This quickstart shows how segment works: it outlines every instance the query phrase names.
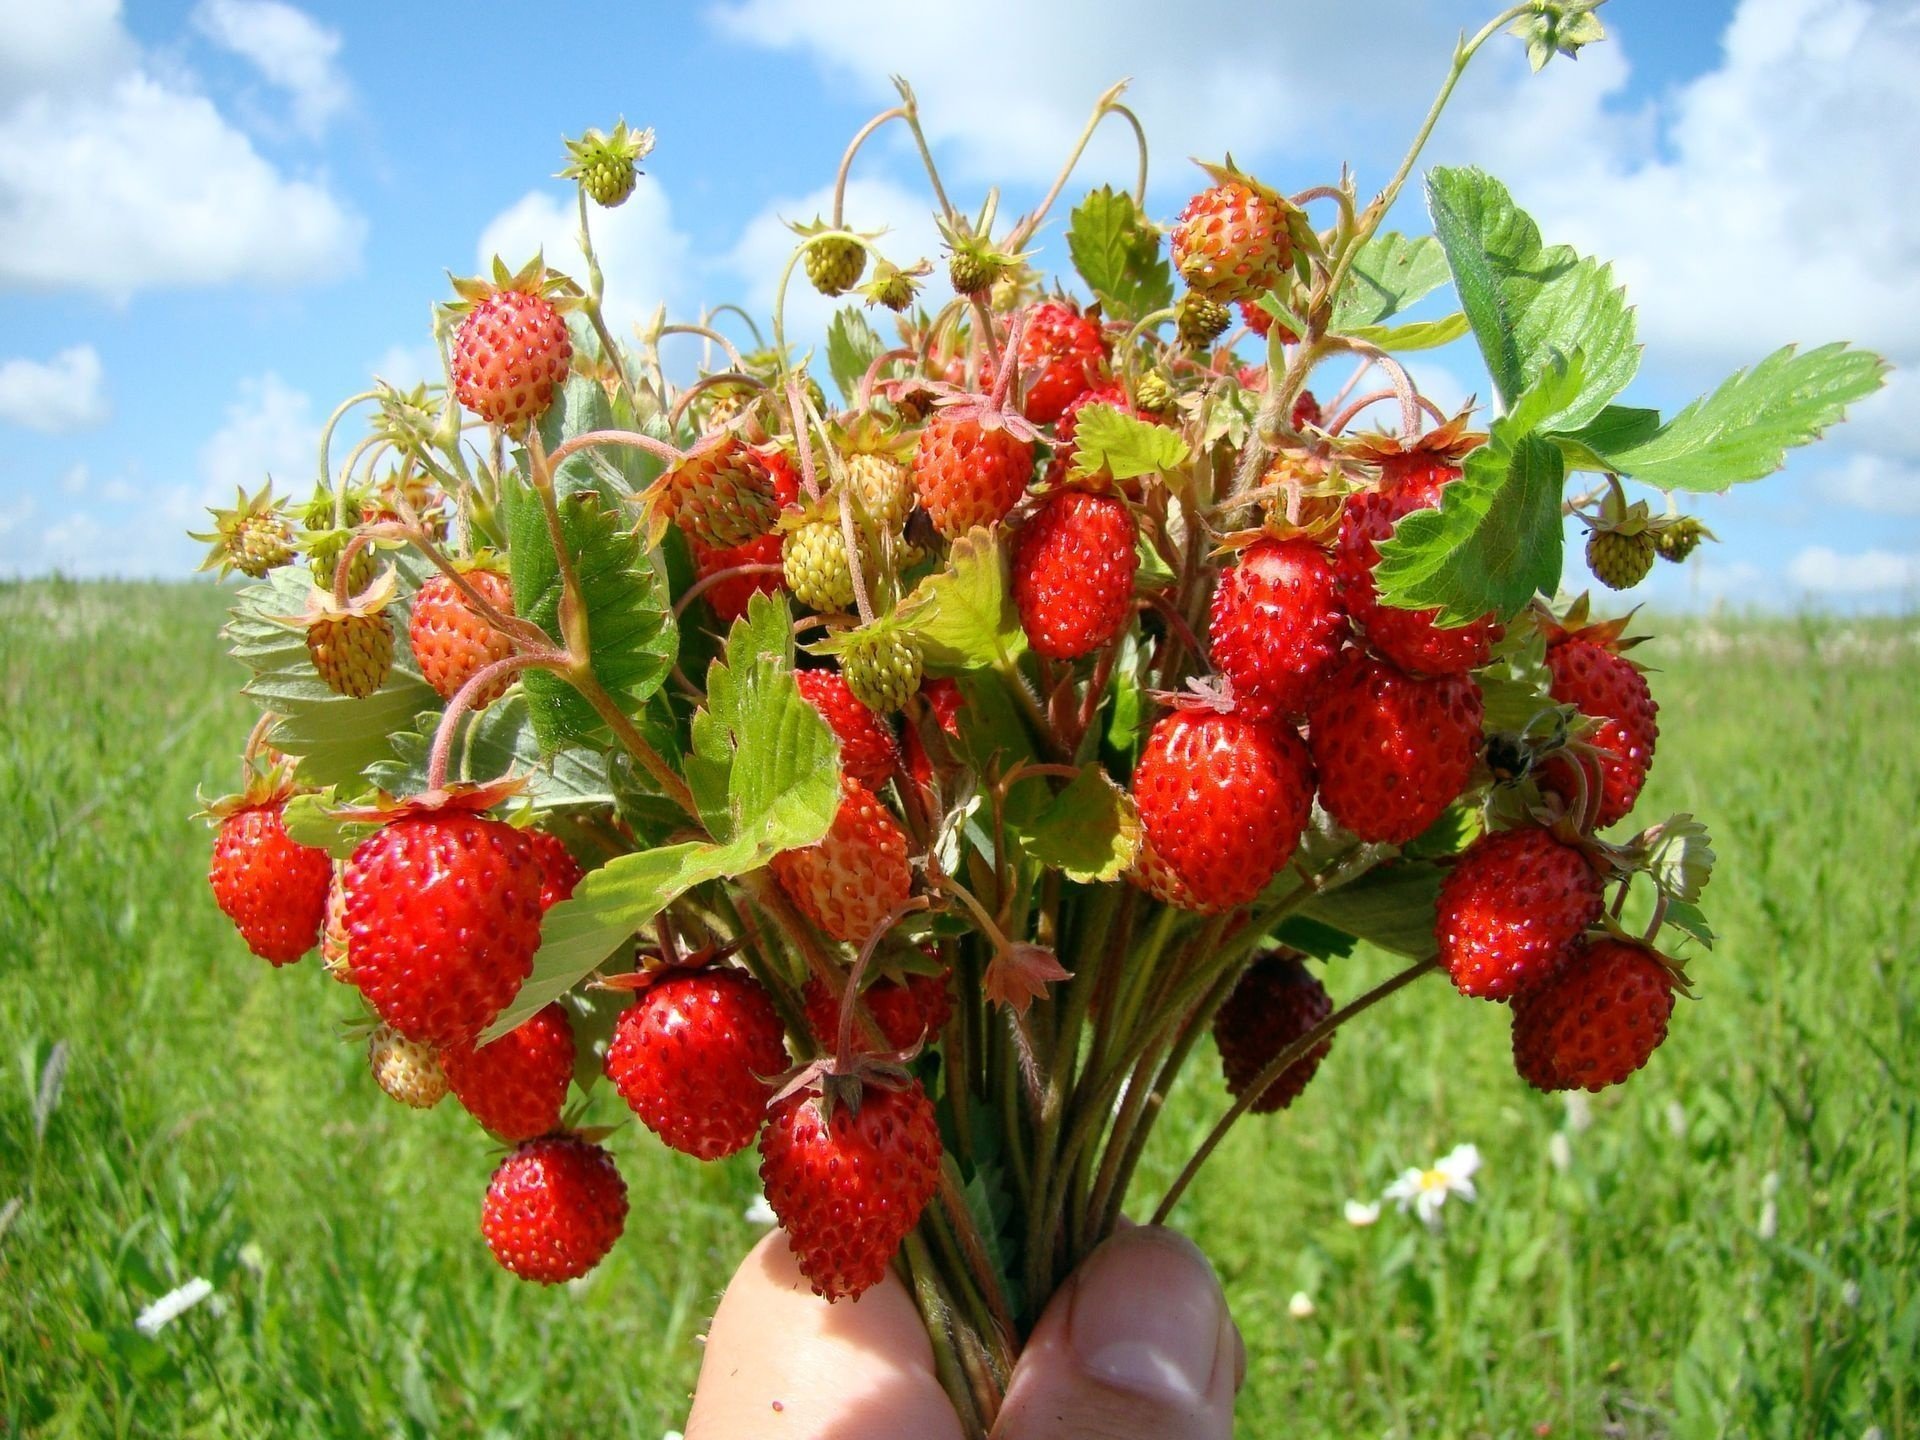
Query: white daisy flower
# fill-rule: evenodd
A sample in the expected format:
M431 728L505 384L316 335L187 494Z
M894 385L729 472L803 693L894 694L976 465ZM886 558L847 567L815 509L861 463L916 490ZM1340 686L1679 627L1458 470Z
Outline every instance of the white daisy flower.
M1365 1202L1349 1199L1344 1204L1343 1210L1346 1222L1355 1227L1370 1226L1377 1222L1382 1208L1379 1202Z
M135 1321L136 1328L144 1335L152 1337L173 1321L211 1296L214 1288L205 1278L196 1277L156 1300L140 1312Z
M1383 1192L1383 1199L1395 1201L1402 1214L1411 1207L1426 1224L1437 1227L1441 1210L1449 1197L1457 1195L1464 1201L1473 1201L1477 1194L1472 1178L1482 1164L1477 1146L1469 1143L1460 1145L1425 1169L1409 1168Z

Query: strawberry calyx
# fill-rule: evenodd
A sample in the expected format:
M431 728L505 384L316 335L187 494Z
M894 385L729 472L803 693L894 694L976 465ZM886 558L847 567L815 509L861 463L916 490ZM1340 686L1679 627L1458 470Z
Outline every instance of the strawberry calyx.
M451 318L463 317L486 299L502 293L519 292L543 299L557 311L564 313L580 307L585 298L575 281L560 272L549 270L545 264L543 252L538 252L518 271L510 272L499 255L493 258L491 276L457 277L448 274L457 299L440 304L440 313Z
M1470 430L1468 424L1472 411L1470 407L1434 429L1412 436L1397 432L1372 432L1334 437L1332 442L1337 451L1352 459L1397 470L1414 468L1408 462L1419 461L1436 466L1454 467L1468 454L1484 445L1488 438L1487 433ZM1383 477L1383 490L1397 488L1390 478Z
M330 812L330 818L343 823L365 823L384 825L400 820L439 814L481 814L526 789L527 779L523 776L503 776L488 782L456 782L409 797L381 796L370 804L341 807Z
M1651 637L1625 634L1640 607L1608 620L1590 620L1591 592L1584 592L1558 614L1544 599L1536 598L1533 604L1533 613L1539 630L1549 646L1565 641L1584 640L1620 656L1636 669L1647 669L1626 653Z
M809 1061L778 1077L767 1107L770 1111L797 1094L810 1097L824 1120L830 1125L835 1109L844 1105L856 1117L869 1086L903 1093L917 1083L908 1067L923 1047L923 1039L904 1051L863 1054L843 1062L830 1056Z

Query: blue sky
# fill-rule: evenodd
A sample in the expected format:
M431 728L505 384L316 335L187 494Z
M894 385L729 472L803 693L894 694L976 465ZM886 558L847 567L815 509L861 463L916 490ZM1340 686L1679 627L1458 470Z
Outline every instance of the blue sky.
M1100 89L1125 74L1155 144L1150 209L1169 219L1196 183L1185 156L1229 150L1284 190L1328 180L1350 159L1366 192L1386 174L1441 75L1452 34L1494 7L1446 0L1370 0L1342 5L1189 0L1173 28L1157 0L912 7L895 0L727 0L709 5L554 6L538 25L506 5L286 4L279 0L70 1L11 12L0 37L0 572L186 574L198 553L181 535L211 501L272 471L286 490L311 485L313 435L331 405L376 369L398 380L424 371L429 305L495 246L516 262L537 243L564 262L573 217L558 137L622 115L661 137L641 192L600 224L616 321L734 299L764 312L785 243L778 219L812 215L850 132L890 98L890 72L915 80L944 174L966 206L999 180L1012 207L1036 198ZM1668 409L1783 342L1855 338L1904 363L1920 359L1920 227L1901 158L1920 146L1920 4L1913 0L1612 0L1609 44L1530 78L1513 43L1482 56L1429 158L1482 163L1507 180L1549 235L1616 261L1637 303L1648 355L1632 398ZM1699 507L1727 544L1647 587L1659 603L1907 608L1920 588L1920 425L1902 372L1888 392L1781 475ZM897 134L862 153L850 208L856 223L890 225L898 259L934 252L931 225L911 150ZM1443 403L1487 391L1470 350L1455 346L1417 370ZM1126 181L1132 166L1118 126L1092 150L1080 179ZM804 296L791 321L804 334L824 313ZM1063 264L1057 227L1043 235L1044 259ZM1397 222L1422 227L1416 203Z

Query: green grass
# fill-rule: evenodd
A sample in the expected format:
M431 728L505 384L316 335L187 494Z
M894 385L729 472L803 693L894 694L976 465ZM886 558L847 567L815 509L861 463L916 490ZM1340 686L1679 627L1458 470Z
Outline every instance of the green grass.
M1319 1079L1290 1113L1244 1127L1223 1148L1177 1217L1217 1258L1250 1348L1244 1435L1723 1436L1920 1435L1920 1223L1913 1211L1920 1111L1918 728L1910 709L1917 643L1912 624L1687 626L1651 649L1665 733L1644 813L1686 807L1710 821L1721 860L1707 906L1723 938L1648 1071L1578 1114L1513 1079L1503 1013L1426 980L1342 1035ZM0 1207L0 1434L47 1436L659 1435L680 1422L713 1295L754 1233L741 1216L757 1189L746 1161L706 1167L670 1157L630 1126L615 1142L635 1203L627 1238L588 1282L547 1292L495 1269L476 1235L479 1198L494 1156L456 1106L416 1117L379 1098L340 1031L353 999L308 962L281 974L246 955L208 896L193 792L226 790L249 715L214 636L225 597L208 587L32 584L0 587ZM1340 1207L1467 1139L1484 1151L1478 1204L1449 1206L1437 1234L1390 1210L1370 1229L1348 1226ZM1224 1102L1216 1077L1197 1072L1179 1090L1144 1164L1135 1209L1144 1209ZM214 1280L219 1297L147 1341L130 1324L143 1304L195 1274ZM1333 966L1330 987L1351 995L1387 968L1365 958ZM1296 1290L1316 1306L1306 1319L1287 1312Z

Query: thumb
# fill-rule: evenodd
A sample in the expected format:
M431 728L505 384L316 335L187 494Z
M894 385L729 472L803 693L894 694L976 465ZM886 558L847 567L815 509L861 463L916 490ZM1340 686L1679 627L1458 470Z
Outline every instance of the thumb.
M1232 1435L1234 1398L1245 1371L1244 1349L1211 1266L1190 1240L1160 1227L1141 1227L1119 1232L1096 1250L1049 1303L1018 1363L993 1440L1211 1440Z

